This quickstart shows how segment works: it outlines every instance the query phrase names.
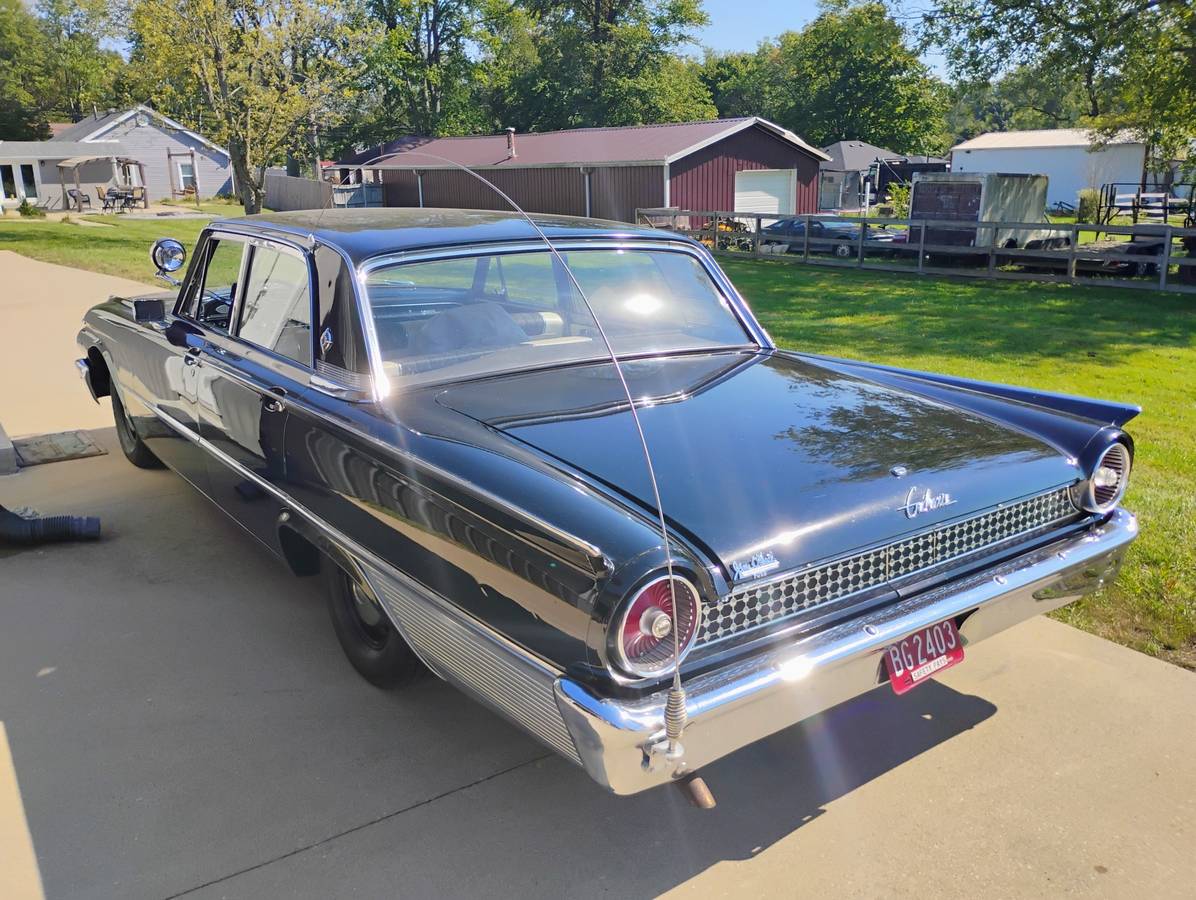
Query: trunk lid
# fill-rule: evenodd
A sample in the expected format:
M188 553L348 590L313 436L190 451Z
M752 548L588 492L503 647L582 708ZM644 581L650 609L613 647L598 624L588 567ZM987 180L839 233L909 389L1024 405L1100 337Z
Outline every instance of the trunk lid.
M1075 480L1075 465L1042 441L971 413L776 353L727 352L627 362L624 367L653 458L666 518L732 572L762 553L769 569L784 570L898 537ZM654 510L651 487L627 404L611 363L503 376L450 387L439 393L437 402L529 445L592 477L647 509Z

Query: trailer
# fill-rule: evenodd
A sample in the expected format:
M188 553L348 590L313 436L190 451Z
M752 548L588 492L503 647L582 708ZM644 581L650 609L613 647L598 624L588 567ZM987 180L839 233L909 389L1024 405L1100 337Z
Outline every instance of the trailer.
M916 173L912 184L910 202L910 220L960 222L960 226L937 224L926 228L925 243L961 247L1045 250L1066 247L1068 241L1050 228L1045 219L1048 178L1044 175L996 173ZM964 224L973 222L999 223L995 226L970 228ZM1043 222L1043 229L1026 228L1025 223ZM1020 227L1000 228L1001 222L1022 223Z

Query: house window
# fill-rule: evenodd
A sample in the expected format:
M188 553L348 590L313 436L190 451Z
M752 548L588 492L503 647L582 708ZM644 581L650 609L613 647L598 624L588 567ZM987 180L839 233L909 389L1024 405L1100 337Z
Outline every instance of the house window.
M17 198L17 194L14 173L14 167L8 164L0 165L0 199L12 200Z
M196 177L194 164L190 162L178 162L179 182L181 190L196 190Z
M30 164L22 164L20 167L21 182L24 195L28 200L35 201L38 197L38 192L35 174L34 166Z
M141 186L140 171L140 167L133 163L120 163L120 183L129 186Z

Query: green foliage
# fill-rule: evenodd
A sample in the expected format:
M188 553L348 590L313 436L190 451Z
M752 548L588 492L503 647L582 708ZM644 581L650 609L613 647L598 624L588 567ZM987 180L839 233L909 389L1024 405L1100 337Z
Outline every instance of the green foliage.
M950 88L950 106L947 112L947 145L951 146L985 132L1019 130L1064 128L1077 126L1085 114L1085 99L1081 84L1068 73L1024 64L995 80L979 80L962 82Z
M40 0L33 15L20 0L0 0L0 139L42 140L50 137L48 122L55 119L79 119L95 106L106 108L119 100L118 76L124 64L119 54L102 46L112 29L108 0Z
M1044 3L1039 0L936 0L936 6L923 17L920 30L924 44L942 49L954 74L980 83L1024 68L1048 74L1059 106L1060 124L1079 124L1094 130L1103 140L1125 131L1148 145L1150 166L1159 172L1186 150L1196 132L1196 5L1189 0L1090 0L1081 4ZM1024 102L1015 91L1013 99L1019 106L1032 108L1037 104Z
M18 216L25 218L45 218L46 214L43 209L30 203L27 198L23 198L21 203L17 208Z
M95 109L119 105L118 79L124 66L123 58L113 50L105 48L103 43L120 32L115 19L118 7L107 0L39 0L36 7L45 44L46 87L49 93L41 101L56 117L76 121Z
M909 218L911 186L893 182L887 186L888 205L892 207L892 218Z
M1096 221L1099 203L1099 191L1093 188L1084 188L1079 191L1079 195L1075 218L1077 223L1092 223Z
M142 84L162 86L160 92L151 86L151 98L163 102L178 101L178 90L194 91L210 114L205 131L210 137L227 146L240 199L247 213L258 212L263 201L265 169L291 153L318 155L318 129L352 106L351 86L362 42L347 0L293 3L288 0L136 0L130 14ZM194 121L186 109L176 112L184 122Z
M27 9L21 0L0 0L0 140L37 140L49 138L49 131L45 114L38 100L38 85L42 77L42 58L39 46L41 37L37 20Z
M483 61L494 125L527 130L543 130L600 125L623 125L711 118L716 111L695 69L675 57L672 51L691 39L693 29L707 21L697 0L528 0L502 19L495 40L486 43Z
M759 114L779 123L819 146L843 139L863 140L903 153L931 153L942 149L947 92L908 45L905 31L880 2L848 3L825 3L821 14L800 32L786 32L773 41L763 42L754 54L708 55L702 66L703 80L715 99L720 115Z

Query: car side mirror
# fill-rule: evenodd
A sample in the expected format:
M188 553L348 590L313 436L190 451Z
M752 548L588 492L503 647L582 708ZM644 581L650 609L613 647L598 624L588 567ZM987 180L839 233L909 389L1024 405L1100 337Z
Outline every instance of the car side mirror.
M186 257L186 252L181 242L172 238L160 238L152 245L150 255L159 277L175 286L179 286L179 281L170 274L182 268Z
M147 298L133 300L134 317L136 322L142 324L154 322L162 322L165 318L165 308L162 299L158 298Z

